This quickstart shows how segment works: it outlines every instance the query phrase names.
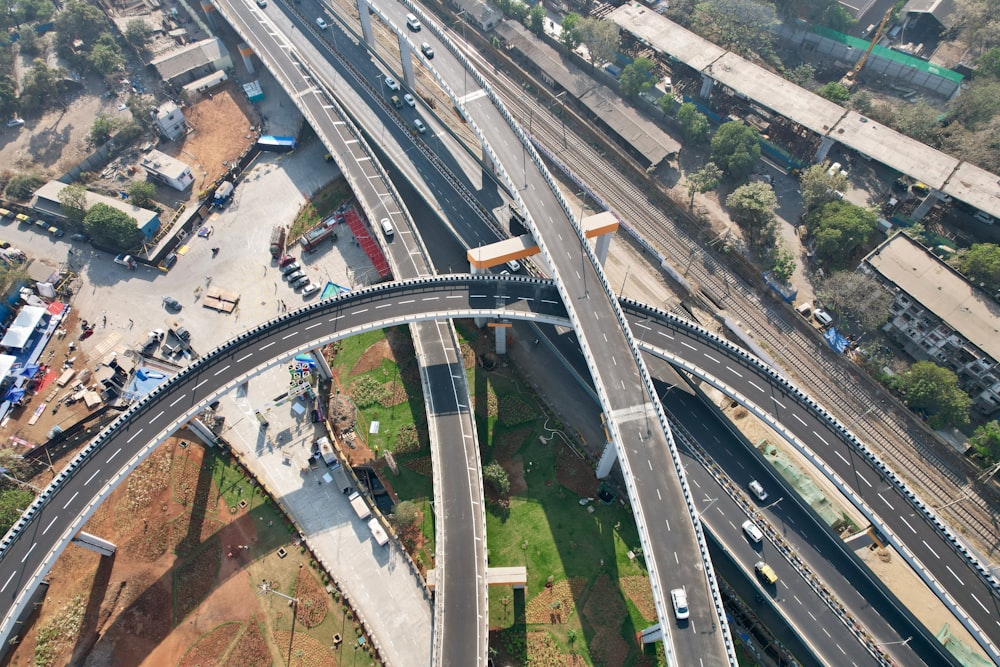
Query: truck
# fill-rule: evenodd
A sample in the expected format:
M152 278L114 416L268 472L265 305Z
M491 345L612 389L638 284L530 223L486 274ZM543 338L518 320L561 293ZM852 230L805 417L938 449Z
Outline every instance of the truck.
M326 464L329 466L337 463L337 459L329 439L325 435L316 441L315 444L316 448Z
M280 225L273 226L270 242L270 253L273 258L277 259L283 254L285 246L286 234L285 226Z
M303 252L315 252L323 241L335 235L336 224L343 219L342 216L332 216L315 227L307 231L299 241L302 248Z
M215 207L222 208L229 202L234 190L234 184L229 181L224 181L216 190L213 197L213 201L212 205Z
M371 515L370 509L362 496L356 491L349 495L349 501L358 518L362 520L368 519Z
M347 494L352 493L353 489L343 465L342 466L339 462L329 466L331 475L336 486L342 493Z
M373 517L368 522L368 526L376 543L380 546L385 546L389 540L388 536L384 529L379 522L377 518Z

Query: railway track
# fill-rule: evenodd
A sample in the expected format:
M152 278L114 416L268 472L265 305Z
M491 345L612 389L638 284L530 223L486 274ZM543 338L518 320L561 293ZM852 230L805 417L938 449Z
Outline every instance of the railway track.
M913 416L902 412L884 393L872 398L852 393L848 388L865 383L852 371L786 321L787 314L776 310L739 276L702 249L700 243L649 204L649 198L633 180L615 169L609 169L604 154L563 126L546 105L527 95L521 85L487 63L478 53L471 56L485 65L479 69L519 119L530 119L532 135L573 169L575 175L606 201L613 202L617 212L679 268L686 263L686 277L721 301L730 314L743 323L751 334L797 375L801 384L919 491L920 495L964 535L972 533L985 549L985 563L997 547L998 526L988 501L980 495L968 479L937 454L933 446L906 428Z

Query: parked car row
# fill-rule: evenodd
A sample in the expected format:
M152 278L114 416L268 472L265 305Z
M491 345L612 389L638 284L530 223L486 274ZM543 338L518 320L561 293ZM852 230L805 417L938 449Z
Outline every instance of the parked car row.
M291 255L285 255L279 259L278 263L284 279L292 289L297 291L301 290L302 297L308 297L319 291L320 285L311 281L295 257Z
M6 221L9 217L23 225L33 227L46 232L50 235L57 238L64 236L65 233L62 228L51 224L41 219L32 220L29 216L23 213L16 214L5 208L0 208L0 218Z

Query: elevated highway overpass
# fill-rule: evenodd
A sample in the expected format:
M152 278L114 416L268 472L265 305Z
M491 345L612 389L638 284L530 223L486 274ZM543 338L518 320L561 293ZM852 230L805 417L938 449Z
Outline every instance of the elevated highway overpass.
M0 546L0 607L4 611L0 629L0 641L10 637L15 621L30 600L32 590L52 566L58 556L110 492L169 435L225 393L269 369L315 347L366 331L417 321L469 317L524 319L541 324L567 325L569 317L551 281L497 277L451 276L378 286L313 305L257 327L207 355L124 413L73 461L35 502ZM693 365L707 350L736 370L743 370L748 383L767 383L775 393L786 387L788 406L797 398L808 406L808 397L800 395L746 354L689 323L631 304L625 304L630 316L650 327L655 323L657 340L672 335L683 349L692 352L684 364Z

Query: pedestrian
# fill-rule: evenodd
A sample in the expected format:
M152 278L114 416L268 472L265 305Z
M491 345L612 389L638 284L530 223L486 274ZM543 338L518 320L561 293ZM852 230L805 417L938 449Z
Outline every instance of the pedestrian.
M107 322L107 318L105 314L103 317L102 315L102 328L106 328Z
M212 247L214 248L211 248L212 257L215 258L218 254L221 248L217 247Z
M134 322L130 317L129 322L129 329L132 329L134 325Z

